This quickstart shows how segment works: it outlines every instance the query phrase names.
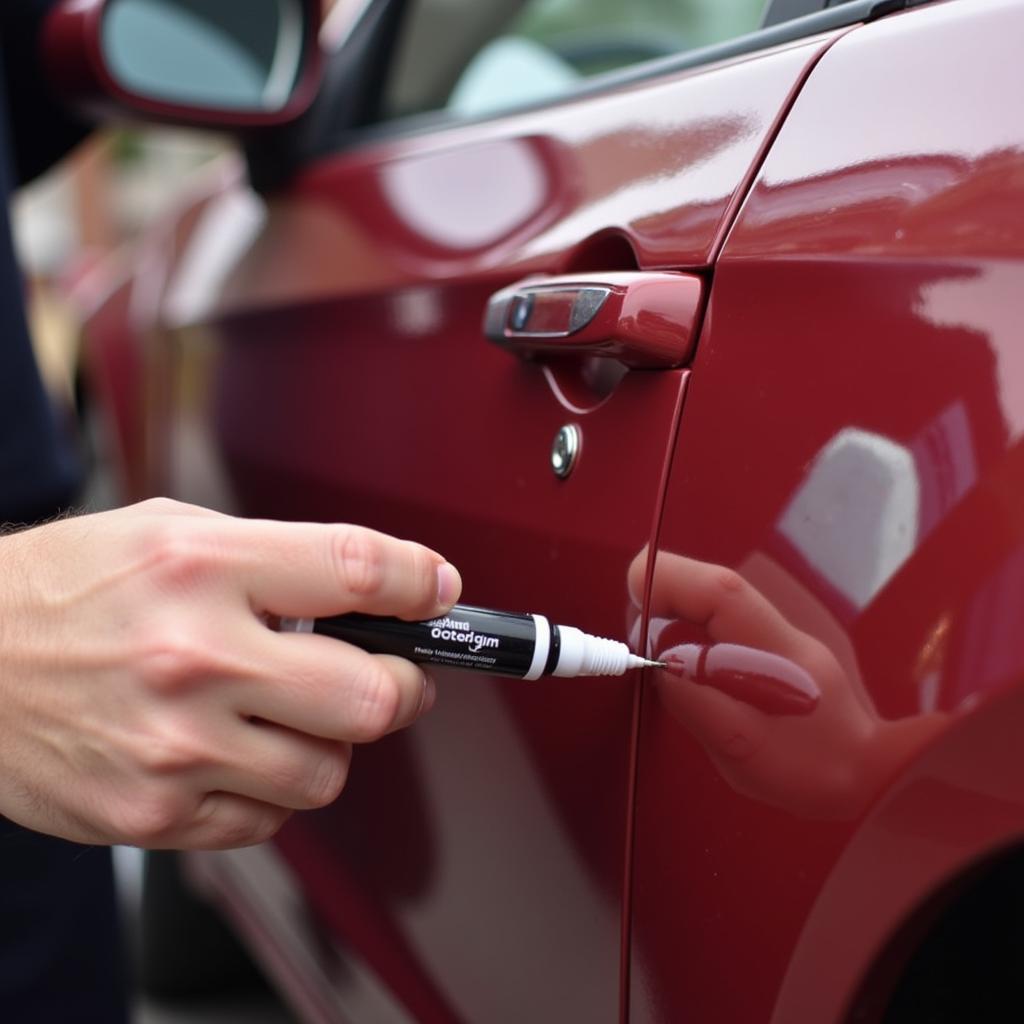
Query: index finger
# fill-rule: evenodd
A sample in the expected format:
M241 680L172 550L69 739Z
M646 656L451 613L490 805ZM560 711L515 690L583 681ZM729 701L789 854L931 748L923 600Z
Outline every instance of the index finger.
M252 520L240 521L233 539L242 561L240 578L247 597L256 610L286 617L317 617L355 611L413 619L431 618L447 611L461 593L461 580L456 569L438 553L418 543L403 540L359 526L304 523L288 523Z

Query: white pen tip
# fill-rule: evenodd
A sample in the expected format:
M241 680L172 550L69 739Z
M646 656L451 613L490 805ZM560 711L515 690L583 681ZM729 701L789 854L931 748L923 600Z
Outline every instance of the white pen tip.
M628 667L631 668L654 667L659 668L664 667L664 663L659 661L650 660L636 655L630 654L629 658Z

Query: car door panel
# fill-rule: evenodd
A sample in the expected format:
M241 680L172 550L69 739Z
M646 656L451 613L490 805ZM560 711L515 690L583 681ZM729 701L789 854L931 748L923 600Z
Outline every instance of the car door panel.
M837 36L833 35L492 121L374 140L314 162L265 207L233 192L209 199L167 280L161 366L175 416L169 446L151 461L152 489L258 516L357 521L435 546L461 567L468 601L516 610L534 610L597 633L641 641L642 587L630 591L629 570L651 541L688 375L686 368L624 371L599 354L529 362L484 340L482 318L490 294L528 275L709 268L747 185L803 77ZM275 842L305 891L316 926L362 968L334 980L338 993L370 976L416 1021L619 1020L637 680L514 682L440 672L438 707L415 728L358 751L344 798L327 810L295 816ZM214 288L194 284L211 244L203 219L223 227L233 204L245 244L225 245ZM557 480L548 462L552 440L566 423L577 423L584 441L570 477ZM346 997L324 1016L343 1020Z
M438 280L459 288L481 277L510 281L528 271L623 270L707 267L783 109L816 59L839 33L832 33L706 68L632 84L622 90L471 125L425 128L316 159L269 207L267 223L212 301L219 312L377 293ZM619 249L600 250L594 243L611 233L625 238L633 255L630 266Z
M634 880L631 1021L878 1021L907 959L960 881L1021 837L1024 821L1019 752L1024 662L1019 635L1022 582L1020 331L1016 312L1024 271L1020 230L1024 129L1013 99L1024 86L1016 44L1024 30L1024 8L998 2L938 4L863 27L840 40L818 64L795 103L723 249L692 377L657 546L655 589L679 585L679 570L703 562L734 573L785 618L786 643L815 651L821 700L812 714L768 714L724 696L710 717L664 679L645 696L640 730ZM707 643L710 635L673 612L654 605L653 653L679 642ZM739 643L735 624L710 637ZM940 983L954 991L958 966ZM728 984L727 966L743 983Z

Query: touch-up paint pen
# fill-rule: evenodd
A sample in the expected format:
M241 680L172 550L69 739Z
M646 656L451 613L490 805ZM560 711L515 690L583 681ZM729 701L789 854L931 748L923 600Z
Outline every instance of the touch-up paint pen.
M588 634L574 627L554 624L542 615L510 613L457 604L445 617L413 622L356 613L317 619L281 619L281 629L302 632L311 632L337 638L371 652L397 655L416 662L441 665L533 680L545 675L565 677L588 676L618 676L633 668L661 665L632 654L624 643Z

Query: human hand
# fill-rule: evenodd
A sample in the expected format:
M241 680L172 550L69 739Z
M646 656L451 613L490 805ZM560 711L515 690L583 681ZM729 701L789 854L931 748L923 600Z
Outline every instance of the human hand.
M858 694L832 651L815 637L793 626L758 590L729 568L659 551L651 586L651 619L659 620L651 656L666 662L668 668L654 673L654 686L666 710L689 730L733 788L752 798L812 818L848 818L857 815L923 744L945 727L945 716L923 715L894 722L884 721ZM630 592L642 593L648 554L643 550L630 567Z
M345 782L353 743L368 742L413 722L433 701L433 684L420 667L397 657L372 655L327 637L273 632L266 616L313 617L355 610L419 620L445 613L462 590L457 571L426 547L357 527L242 520L160 498L123 509L55 522L0 539L0 813L29 828L87 843L127 843L153 848L225 848L264 841L296 810L322 806L337 798Z

